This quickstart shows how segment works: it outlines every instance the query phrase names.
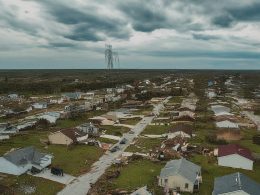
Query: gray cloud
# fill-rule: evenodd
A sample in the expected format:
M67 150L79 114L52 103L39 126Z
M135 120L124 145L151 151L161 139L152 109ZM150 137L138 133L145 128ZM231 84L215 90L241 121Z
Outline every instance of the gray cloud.
M209 40L213 40L220 39L220 37L211 35L206 35L197 33L193 33L192 35L194 39L201 40L207 40L205 41Z
M215 25L226 28L231 26L234 22L234 18L227 14L225 15L221 15L214 18L213 19L212 21Z
M260 21L260 3L254 3L250 5L237 8L234 8L228 9L229 13L231 14L233 18L239 21Z
M22 21L17 18L16 15L8 10L4 10L0 11L0 16L1 20L7 27L12 29L16 31L25 32L28 34L33 35L33 36L37 35L39 28L35 28L35 26L27 22ZM1 3L0 5L1 7Z
M61 55L67 52L72 56L83 53L79 60L86 61L85 54L91 56L103 56L105 42L110 42L125 59L129 56L138 56L144 60L154 57L160 59L181 58L185 59L192 58L223 59L259 59L258 47L260 43L257 34L260 28L260 3L255 0L222 0L216 1L194 0L159 0L152 3L148 0L117 0L113 1L107 0L86 1L60 0L28 0L24 1L16 0L8 1L0 0L0 58L9 52L12 57L12 50L18 51L24 50L21 56L27 56L28 50L37 56L43 51L52 55L55 51ZM157 51L150 51L154 46Z
M64 35L65 38L70 39L76 41L101 41L106 39L106 36L115 38L120 39L127 39L130 35L130 31L126 27L127 23L121 19L108 18L99 14L97 14L97 10L94 8L89 9L84 11L70 7L66 5L62 4L62 2L56 2L42 1L43 5L46 6L48 11L58 22L71 26L72 32L69 34ZM99 35L103 33L103 36Z
M224 14L214 16L213 14L212 18L212 23L215 25L226 28L230 27L234 24L242 21L245 22L260 22L260 3L256 2L249 5L241 6L238 1L238 5L239 6L235 5L232 7L224 7L218 11L221 13L223 13Z
M167 23L167 19L165 13L159 8L152 7L151 4L145 1L139 1L139 3L128 1L122 3L118 6L121 11L128 17L129 17L133 27L136 31L149 32L150 32L156 29L161 28L168 26Z

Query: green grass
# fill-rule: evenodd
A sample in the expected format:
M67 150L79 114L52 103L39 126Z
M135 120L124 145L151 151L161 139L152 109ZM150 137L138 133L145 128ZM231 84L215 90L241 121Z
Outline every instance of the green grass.
M112 181L115 189L117 188L129 190L133 190L144 186L147 185L149 189L153 191L156 190L157 186L153 184L157 182L157 178L156 177L160 174L160 170L163 168L164 164L159 163L155 163L148 160L138 160L132 162L126 166L121 169L120 176Z
M168 133L168 131L170 128L170 126L160 125L148 125L142 133L143 134L147 134L158 135L166 133Z
M28 175L24 174L18 177L9 175L3 180L0 180L0 184L1 184L10 188L15 194L19 194L20 195L25 194L23 190L22 189L23 186L27 186L34 187L36 188L34 193L31 194L34 195L46 195L46 194L50 195L54 195L61 190L64 186L64 185L48 180L41 178L35 177Z
M146 138L138 138L138 139L134 145L130 145L126 150L128 152L136 152L147 153L151 150L157 147L160 147L161 143L163 140L164 139L160 139L156 138L158 139Z
M252 152L256 153L260 153L260 145L254 144L252 140L252 137L258 133L256 130L250 129L246 129L248 130L241 130L241 131L243 138L239 141L235 142L251 150Z
M181 103L183 99L183 96L175 96L171 98L168 102L169 104L176 103Z
M110 144L114 144L118 142L118 141L106 138L100 137L97 139L101 142Z
M43 149L45 145L40 142L40 139L47 139L48 131L27 131L22 134L18 134L8 140L2 141L0 145L0 155L2 155L8 151L13 148L19 148L29 146L34 146L40 149Z
M63 169L65 173L67 173L76 176L88 171L93 163L96 162L103 153L101 149L96 146L78 145L72 146L69 148L65 147L67 146L55 145L50 145L46 151L51 153L55 156L52 162L52 165L57 166Z
M138 117L136 118L127 119L123 120L120 120L120 123L130 125L135 125L142 119Z
M203 182L200 188L199 194L202 195L206 195L211 194L213 189L214 183L214 178L237 172L238 171L245 174L253 179L258 182L260 182L260 163L255 163L254 167L254 171L249 171L241 169L236 169L225 167L218 166L217 163L216 159L213 157L208 157L200 155L197 155L189 159L198 165L202 166L202 172Z
M53 165L62 167L65 173L71 174L76 176L83 172L87 171L94 162L99 159L99 158L103 153L102 149L95 146L81 145L73 145L69 147L61 145L49 145L47 149L45 147L46 145L40 142L40 139L47 139L48 131L28 131L27 133L22 135L18 135L8 140L1 142L0 149L0 153L1 155L13 148L20 148L28 146L34 146L38 149L44 152L53 154L54 158L52 162Z
M106 125L108 126L102 126L102 129L106 130L106 134L118 136L122 136L123 134L128 132L130 129L126 127L118 126L112 126Z
M150 113L151 113L152 109L153 111L153 106L151 105L144 108L141 108L133 112L134 115L146 115Z

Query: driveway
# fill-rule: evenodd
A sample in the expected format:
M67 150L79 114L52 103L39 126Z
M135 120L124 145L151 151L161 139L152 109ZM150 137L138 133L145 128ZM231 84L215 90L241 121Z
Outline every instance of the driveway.
M63 184L67 185L68 184L72 182L76 177L66 174L65 174L62 176L58 176L51 174L51 170L50 169L46 169L44 170L38 174L31 175L33 176L42 178L57 182Z

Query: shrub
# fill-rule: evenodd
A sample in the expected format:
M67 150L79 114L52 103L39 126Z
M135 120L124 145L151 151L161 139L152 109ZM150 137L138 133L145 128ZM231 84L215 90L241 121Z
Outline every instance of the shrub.
M253 138L253 143L259 145L260 145L260 134L253 136L253 137L252 140Z

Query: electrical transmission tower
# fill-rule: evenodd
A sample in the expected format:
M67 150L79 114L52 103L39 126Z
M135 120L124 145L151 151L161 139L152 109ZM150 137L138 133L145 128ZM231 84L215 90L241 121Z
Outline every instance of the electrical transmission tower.
M112 45L110 45L106 44L105 47L105 60L107 64L107 69L112 69L115 67L113 66L117 64L119 68L120 61L119 60L118 52L113 52L112 47Z

